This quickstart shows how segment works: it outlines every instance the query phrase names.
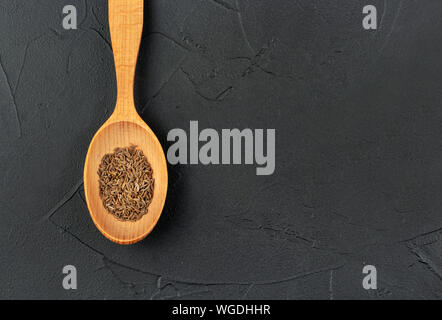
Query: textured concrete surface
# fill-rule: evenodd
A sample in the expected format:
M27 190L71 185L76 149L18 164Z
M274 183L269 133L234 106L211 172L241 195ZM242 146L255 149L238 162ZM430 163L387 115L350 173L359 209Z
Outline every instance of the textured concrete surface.
M442 295L442 1L430 0L377 1L263 0L146 0L145 29L136 80L136 99L139 110L167 149L166 133L173 128L188 128L190 120L198 120L201 128L273 128L277 129L276 170L273 176L257 177L253 166L170 166L170 188L165 211L156 230L144 242L125 248L107 241L94 227L85 206L82 179L83 162L91 137L113 110L115 98L115 78L108 30L105 0L0 0L0 237L0 298L119 299L223 298L322 299L440 299ZM379 30L362 30L362 6L375 3L379 12ZM69 3L78 7L80 29L67 31L62 28L62 8ZM379 282L376 292L362 289L362 267L368 263L377 266ZM78 269L78 291L62 289L62 267L71 263Z

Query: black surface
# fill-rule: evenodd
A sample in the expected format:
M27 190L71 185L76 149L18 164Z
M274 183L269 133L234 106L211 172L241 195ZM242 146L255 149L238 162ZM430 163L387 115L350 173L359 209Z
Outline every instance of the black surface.
M145 29L137 73L135 96L140 111L167 150L167 132L174 128L188 129L190 120L198 120L201 128L275 128L277 132L275 175L256 177L254 166L170 166L170 192L160 224L145 241L130 247L121 247L106 240L93 225L83 199L82 173L85 154L93 134L111 113L115 102L115 75L108 31L106 1L0 0L0 214L0 298L119 298L162 299L166 298L337 299L442 298L442 60L442 2L434 0L371 1L379 10L379 30L366 32L362 27L362 8L367 1L271 0L147 0ZM80 29L67 31L62 28L62 7L68 4L77 5ZM378 268L379 290L369 291L362 289L362 267L370 263ZM62 268L69 263L78 268L78 291L67 291L62 288Z

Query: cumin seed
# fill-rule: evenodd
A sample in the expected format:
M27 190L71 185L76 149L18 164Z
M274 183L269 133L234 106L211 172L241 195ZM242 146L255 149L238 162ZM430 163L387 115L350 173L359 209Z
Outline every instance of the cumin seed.
M98 170L100 194L105 209L117 219L121 221L137 221L148 213L148 208L152 201L154 190L154 185L153 172L151 166L141 150L136 148L136 146L131 146L126 148L116 148L112 154L107 154L103 157Z

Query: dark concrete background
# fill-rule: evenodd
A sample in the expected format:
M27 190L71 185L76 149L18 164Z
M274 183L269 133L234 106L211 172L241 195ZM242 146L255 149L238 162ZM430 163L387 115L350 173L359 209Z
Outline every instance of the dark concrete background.
M166 133L173 128L188 128L190 120L198 120L201 128L273 128L277 129L276 170L274 176L256 177L254 166L170 166L170 191L163 216L154 232L141 243L127 248L110 243L94 228L85 205L82 181L83 160L93 134L111 113L115 102L115 77L107 23L106 0L0 0L0 236L0 298L121 299L215 298L328 299L441 299L442 291L442 2L438 0L404 1L236 0L146 0L145 28L136 80L135 96L139 111L167 149ZM367 4L377 4L380 22L378 31L362 30L362 7ZM380 289L368 292L362 288L362 267L368 263L377 266ZM69 3L78 7L80 29L67 31L62 28L62 8ZM62 289L62 266L74 264L78 271L78 291Z

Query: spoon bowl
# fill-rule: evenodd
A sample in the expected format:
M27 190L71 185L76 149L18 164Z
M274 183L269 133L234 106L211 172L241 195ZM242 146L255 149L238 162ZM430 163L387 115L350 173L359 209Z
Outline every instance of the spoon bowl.
M159 220L165 201L168 184L167 166L162 148L157 138L146 124L139 120L138 122L132 121L120 121L114 122L110 121L99 130L93 139L86 158L84 176L85 195L92 220L101 233L114 242L121 244L133 244L145 238L153 229ZM104 155L111 153L118 147L125 147L134 145L142 151L148 160L152 168L155 183L153 200L148 209L148 213L139 220L135 222L128 221L124 222L118 220L105 209L99 194L98 168Z
M116 70L117 86L117 101L115 110L111 117L96 133L90 145L86 158L84 172L84 186L87 205L93 222L102 234L113 242L126 245L135 243L146 237L153 229L157 223L163 209L167 193L168 181L167 164L162 146L153 132L137 113L134 103L133 92L134 78L143 25L143 0L109 0L109 23L113 50ZM142 150L152 168L154 181L153 197L147 213L139 221L119 221L105 209L100 196L98 169L103 158L106 154L113 153L116 148L125 148L133 145Z

